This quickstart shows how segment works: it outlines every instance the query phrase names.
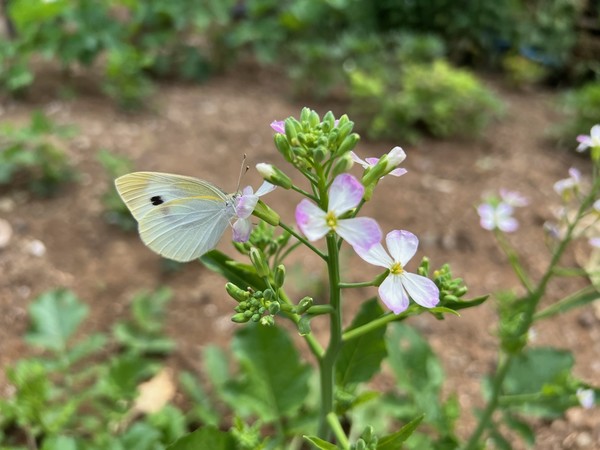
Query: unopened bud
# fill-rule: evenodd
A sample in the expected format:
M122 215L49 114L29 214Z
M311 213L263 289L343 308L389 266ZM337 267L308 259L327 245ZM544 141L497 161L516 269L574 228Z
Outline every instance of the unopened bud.
M274 301L269 304L268 309L269 313L275 315L273 314L277 314L281 309L280 305L278 302Z
M302 317L301 317L297 324L299 333L301 336L305 336L311 334L310 319L308 316L304 316Z
M228 282L225 287L227 292L232 298L238 302L241 302L246 300L250 297L250 293L248 291L244 290L243 290L234 284L230 282Z
M274 275L274 281L275 285L279 288L283 286L285 280L286 270L284 265L282 264L281 264L276 267Z
M243 313L237 313L231 317L231 320L236 323L244 323L248 322L249 318Z
M258 276L263 278L268 276L270 274L270 270L264 256L260 250L256 247L252 247L249 253L250 259L253 265L256 270Z
M266 326L273 326L274 324L274 317L271 315L266 315L268 316L263 316L260 320L261 325Z
M275 145L278 150L282 154L286 161L291 162L293 158L293 153L290 146L288 139L284 135L280 134L275 134L274 139Z
M307 296L307 297L302 298L299 302L296 308L297 312L297 314L303 314L312 306L314 302L312 298Z
M278 226L280 222L280 216L272 209L268 206L261 200L259 200L252 213L255 216L273 226Z
M326 148L323 146L318 146L313 152L313 157L316 162L320 163L320 162L324 161L327 156L328 152Z
M262 163L256 164L256 168L260 175L267 181L277 186L283 187L285 189L290 189L292 185L292 180L284 173L276 167L270 164Z
M337 151L337 155L342 155L354 149L359 140L360 139L358 134L354 133L352 133L345 138L340 145Z
M336 177L338 175L342 173L348 172L352 167L354 163L349 153L347 153L340 158L339 158L334 166L332 173L332 177Z

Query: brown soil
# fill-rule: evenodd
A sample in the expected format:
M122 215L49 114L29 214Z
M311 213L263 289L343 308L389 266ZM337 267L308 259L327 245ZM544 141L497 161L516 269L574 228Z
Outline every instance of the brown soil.
M135 292L168 284L174 291L167 315L168 333L178 342L175 364L196 364L200 348L209 342L226 346L236 326L229 321L234 304L223 291L223 280L194 261L171 275L162 271L160 258L145 247L135 234L127 234L104 222L101 197L111 183L95 156L101 147L133 158L137 169L185 174L209 180L230 191L235 190L242 153L247 153L250 166L267 161L286 168L272 143L271 121L298 114L304 103L287 99L283 85L267 74L248 71L217 78L202 86L160 86L151 111L133 115L120 112L110 102L91 91L70 101L57 100L57 80L45 81L28 102L5 102L0 112L2 122L25 123L33 109L40 108L60 123L75 124L80 132L68 148L81 181L63 189L55 198L39 199L22 190L3 190L0 197L0 216L10 223L15 233L8 247L0 252L0 363L4 368L31 351L21 339L27 327L27 304L42 292L60 286L71 288L92 310L85 329L107 331L116 320L125 317L129 300ZM509 238L522 253L524 265L538 277L549 260L542 227L559 201L551 185L567 175L567 169L573 165L588 173L586 160L555 149L545 138L545 131L560 119L555 112L555 94L544 92L514 92L495 86L507 104L507 116L489 128L484 138L478 141L425 141L406 148L408 174L399 179L385 178L364 213L378 219L384 231L407 228L422 239L418 257L427 254L435 267L450 261L455 275L464 278L473 296L516 287L518 283L489 233L479 227L475 206L483 194L504 187L520 191L530 199L532 205L517 212L522 228ZM410 321L424 333L441 356L447 375L446 393L456 391L465 416L458 429L465 436L474 427L468 411L481 403L480 380L495 364L495 304L492 300L479 307L441 322L423 316ZM552 345L573 350L577 358L576 375L597 385L600 380L600 321L598 311L588 307L562 315L537 327L535 345ZM564 419L536 423L538 449L600 448L600 410L586 411L574 407ZM325 269L307 253L296 257L293 273L306 269L309 275L291 277L301 284L299 293L323 279ZM291 224L293 208L299 199L280 189L265 198ZM356 151L364 156L377 156L404 142L362 142ZM345 262L349 281L366 280L362 263L347 252ZM554 284L546 304L559 298L579 284L562 280ZM368 288L347 298L348 309L355 309L360 299L375 293ZM337 115L347 112L335 105L307 104L323 114L330 108ZM40 240L47 251L41 256L33 256L30 242ZM243 182L258 187L261 179L252 169ZM315 323L315 334L325 339L324 323ZM228 238L218 248L232 254ZM0 375L3 395L8 393L5 379Z

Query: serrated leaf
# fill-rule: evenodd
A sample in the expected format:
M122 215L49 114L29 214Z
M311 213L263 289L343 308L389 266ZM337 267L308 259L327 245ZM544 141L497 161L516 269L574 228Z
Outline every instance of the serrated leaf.
M425 415L421 415L405 425L401 429L394 433L380 438L377 446L377 450L397 450L401 448L403 443L412 435L422 421Z
M59 289L42 294L30 305L29 312L31 319L31 327L25 338L30 344L58 352L66 351L68 339L71 337L88 313L88 307L80 302L71 291Z
M315 448L323 450L339 450L339 447L318 437L314 436L303 436L304 439L312 444Z
M246 289L250 287L256 290L264 290L266 287L264 280L256 275L254 269L251 270L241 265L223 253L217 250L213 250L200 257L201 262L209 269L222 275L229 281L233 283L242 289Z
M336 380L337 384L343 387L354 383L365 382L371 379L373 375L380 371L381 363L387 354L384 337L385 335L386 327L379 327L354 339L344 342L336 365ZM370 322L383 314L383 311L376 298L363 303L359 312L348 329L353 329Z
M227 384L228 403L239 413L245 409L256 413L263 422L271 422L292 414L302 405L308 393L308 377L310 373L310 367L300 362L298 353L288 335L277 327L256 326L247 326L236 333L232 346L233 352L240 365L242 377Z
M221 431L212 426L208 426L197 430L179 439L167 448L167 450L198 450L202 449L219 450L236 450L238 447L234 439L229 433Z

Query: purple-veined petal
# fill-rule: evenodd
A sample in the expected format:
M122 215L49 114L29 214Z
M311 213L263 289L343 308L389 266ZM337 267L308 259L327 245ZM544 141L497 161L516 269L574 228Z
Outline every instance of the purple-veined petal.
M382 240L382 233L378 224L374 219L365 217L360 217L358 218L354 218L338 220L337 225L335 230L337 234L349 243L352 247L359 247L363 249L368 249Z
M397 275L389 275L382 283L379 287L378 292L380 297L383 302L393 313L398 314L406 310L409 304L409 300L404 290L400 277Z
M264 181L257 191L255 195L259 197L263 196L273 191L276 187L276 186L272 184L267 181Z
M273 121L270 125L273 130L278 133L285 134L285 121Z
M388 269L392 266L394 262L387 252L385 250L382 244L379 242L370 247L368 250L360 247L353 247L356 252L362 259L371 264L383 267Z
M238 198L235 208L237 217L242 219L246 219L251 215L255 208L259 198L256 194L244 194ZM246 191L246 189L243 190Z
M429 308L433 307L439 303L439 290L433 281L423 276L413 273L403 272L400 276L403 285L409 295L415 302L424 307Z
M365 159L369 167L373 167L374 166L378 163L380 158L370 157L366 158Z
M386 239L388 250L394 261L399 262L404 266L407 264L417 251L418 243L418 238L411 232L404 230L394 230L387 234Z
M313 203L306 199L304 199L297 205L295 214L296 222L299 228L306 237L311 241L319 239L326 235L330 229L327 224L326 219L326 213Z
M233 231L233 242L244 242L248 241L251 232L252 226L251 221L246 218L240 218L234 223L232 227Z
M352 175L345 173L337 176L334 180L329 190L329 210L338 216L356 207L360 202L364 194L364 188L360 182Z

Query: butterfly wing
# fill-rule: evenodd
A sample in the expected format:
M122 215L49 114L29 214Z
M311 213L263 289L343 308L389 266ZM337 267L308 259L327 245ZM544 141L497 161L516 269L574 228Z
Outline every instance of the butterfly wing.
M232 205L227 207L224 202L211 200L199 197L174 200L163 204L150 211L140 220L139 227L140 236L145 244L154 251L167 258L183 262L189 261L199 257L216 246L228 225L231 218L236 215Z
M229 196L212 184L192 177L156 172L134 172L118 178L115 183L118 192L134 217L138 222L152 210L173 200L194 197L206 197L210 200L227 202Z
M149 248L167 258L183 262L197 258L216 246L231 219L235 216L233 195L228 195L212 184L195 178L171 174L150 172L136 172L118 178L115 182L117 190L139 224L139 232L143 241Z

